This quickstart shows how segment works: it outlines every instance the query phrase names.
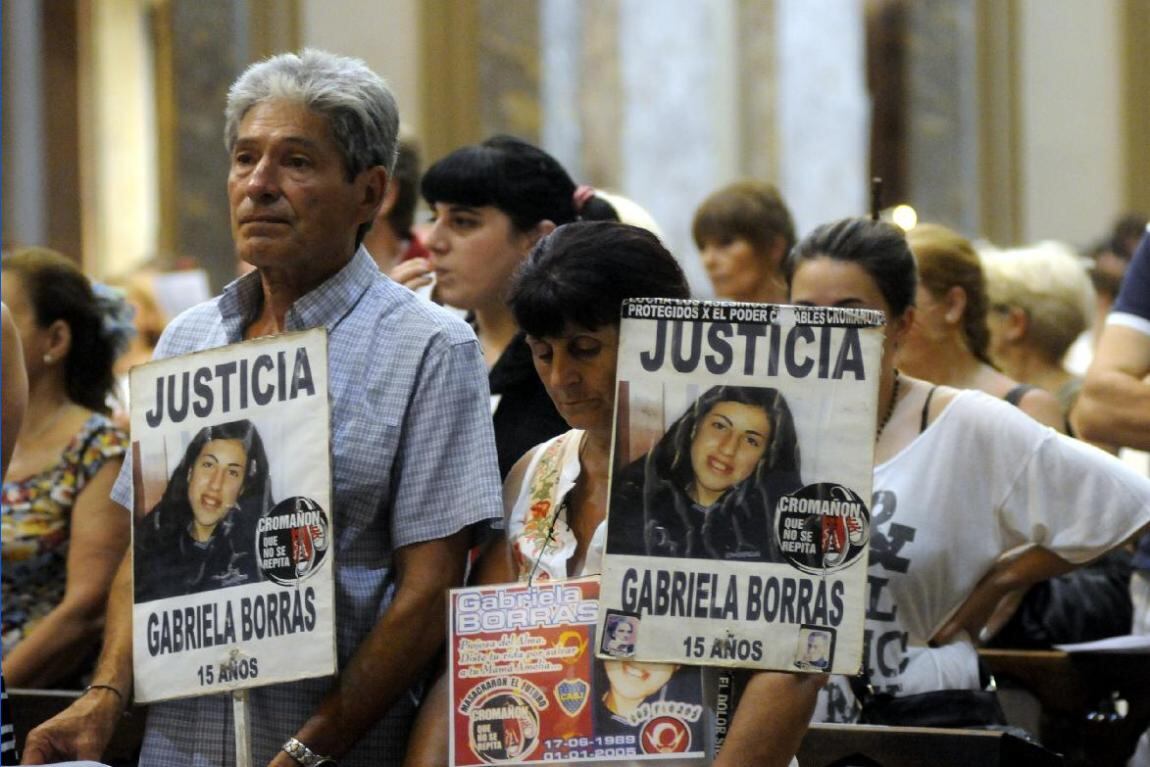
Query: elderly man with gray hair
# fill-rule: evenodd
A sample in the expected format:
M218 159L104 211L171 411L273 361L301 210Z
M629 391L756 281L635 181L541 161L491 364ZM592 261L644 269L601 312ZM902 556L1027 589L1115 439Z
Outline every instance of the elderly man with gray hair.
M278 767L305 765L399 765L416 697L411 693L440 647L427 638L443 636L446 590L463 582L467 551L477 533L501 516L499 479L491 425L485 367L474 333L463 323L382 276L361 242L383 199L395 157L398 117L395 102L383 81L359 61L317 51L277 56L248 68L230 89L226 113L226 142L231 160L227 185L236 253L256 270L228 286L221 296L189 310L169 325L156 350L156 357L180 355L270 334L324 326L328 331L335 527L338 676L250 689L253 762ZM29 734L24 755L28 764L66 758L97 759L111 736L132 684L131 567L127 561L120 568L109 604L104 650L91 687L76 703ZM155 703L150 709L140 765L233 765L230 695ZM128 509L132 506L131 468L126 465L112 496Z

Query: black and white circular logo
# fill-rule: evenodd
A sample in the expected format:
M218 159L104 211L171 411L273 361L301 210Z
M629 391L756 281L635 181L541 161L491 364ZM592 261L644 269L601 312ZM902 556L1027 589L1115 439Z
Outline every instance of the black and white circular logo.
M310 498L298 496L281 501L264 517L260 519L257 529L257 555L261 570L265 578L281 585L293 585L306 578L318 570L330 545L330 526L327 512Z

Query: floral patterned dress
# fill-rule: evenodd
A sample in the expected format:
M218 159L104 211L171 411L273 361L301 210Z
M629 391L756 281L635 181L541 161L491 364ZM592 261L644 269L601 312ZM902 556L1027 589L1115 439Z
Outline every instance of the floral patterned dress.
M567 522L566 499L580 474L579 449L584 437L583 430L571 430L541 445L536 451L526 471L520 492L508 521L507 536L521 582L564 579L568 577L567 564L577 549L577 541ZM589 544L581 571L575 575L600 574L606 534L605 520L597 528Z
M3 483L0 531L2 535L2 595L3 655L7 654L35 625L62 600L66 582L66 568L72 509L76 498L95 474L109 461L124 456L128 443L128 436L103 415L93 414L68 444L56 465L38 474L19 481Z

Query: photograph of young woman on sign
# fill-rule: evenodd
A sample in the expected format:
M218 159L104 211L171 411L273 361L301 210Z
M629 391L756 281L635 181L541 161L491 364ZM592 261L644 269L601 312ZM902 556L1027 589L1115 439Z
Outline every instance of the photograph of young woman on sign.
M783 562L773 531L774 507L780 497L801 487L799 449L793 418L784 396L775 388L719 385L708 390L675 421L650 452L619 472L612 490L611 510L622 510L609 525L608 548L609 552L671 557Z
M255 550L255 529L258 520L271 505L268 465L263 443L255 426L246 419L202 428L189 444L156 507L136 524L134 550L135 593L137 603L261 581Z
M677 673L681 666L669 663L643 663L627 660L596 660L594 664L595 730L597 736L632 736L635 740L625 739L622 744L636 747L634 753L682 753L698 749L703 735L702 707L698 705L698 682L696 677L683 677ZM640 708L645 704L666 703L666 708L651 706ZM675 716L665 716L667 709L677 710ZM691 707L697 708L698 717L691 715Z

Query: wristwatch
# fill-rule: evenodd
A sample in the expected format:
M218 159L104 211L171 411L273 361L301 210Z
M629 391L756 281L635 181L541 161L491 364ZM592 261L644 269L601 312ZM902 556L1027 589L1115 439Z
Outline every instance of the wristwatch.
M333 758L317 754L295 737L290 737L283 745L281 749L303 767L338 767L338 763Z

